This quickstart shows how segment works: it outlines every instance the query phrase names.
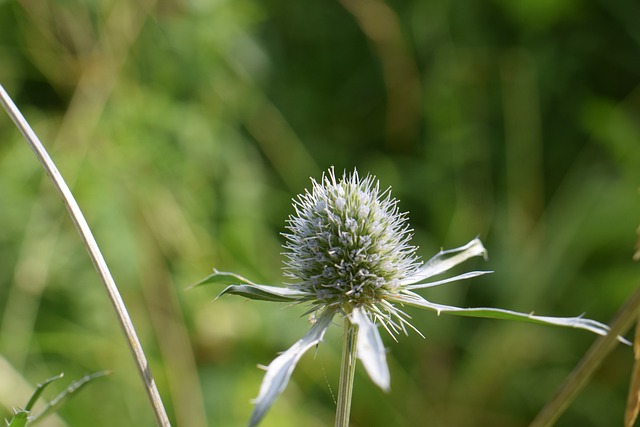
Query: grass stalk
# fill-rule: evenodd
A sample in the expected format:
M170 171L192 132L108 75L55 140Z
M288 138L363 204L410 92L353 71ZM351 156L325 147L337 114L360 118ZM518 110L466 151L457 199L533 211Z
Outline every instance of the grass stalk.
M618 312L611 326L611 330L608 334L597 339L587 352L584 357L565 381L552 399L545 406L531 423L529 427L548 427L552 426L584 387L607 356L619 343L617 337L626 333L637 318L640 307L640 287L638 287Z
M33 130L0 83L0 102L26 140L45 170L59 194L82 240L99 275L115 311L117 318L124 333L154 412L155 417L158 425L163 427L171 426L140 342L121 296L93 235L72 193L51 158Z

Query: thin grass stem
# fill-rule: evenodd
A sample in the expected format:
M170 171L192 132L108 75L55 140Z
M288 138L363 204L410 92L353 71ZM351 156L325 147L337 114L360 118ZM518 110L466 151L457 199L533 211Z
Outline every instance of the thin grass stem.
M629 298L624 305L618 312L611 326L610 332L605 336L598 338L560 388L552 399L545 406L531 423L529 427L551 427L584 387L597 369L602 363L606 357L619 343L618 336L622 335L628 331L632 324L637 318L640 307L640 286Z
M158 425L164 427L171 426L140 342L121 296L87 222L84 217L68 186L41 142L26 120L0 83L0 102L26 140L45 170L62 199L98 273L110 299L121 327L124 333L154 412L155 417Z

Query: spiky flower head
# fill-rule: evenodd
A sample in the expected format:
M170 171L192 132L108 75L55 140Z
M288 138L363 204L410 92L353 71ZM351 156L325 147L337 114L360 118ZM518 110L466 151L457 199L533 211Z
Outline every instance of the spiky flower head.
M353 307L371 307L387 297L396 293L403 279L413 274L419 266L415 247L409 244L411 236L405 213L399 211L397 200L392 198L390 190L380 191L378 181L370 174L362 180L356 171L337 180L333 168L318 182L312 179L312 190L294 200L295 214L289 217L285 245L286 252L285 275L294 282L289 286L308 295L312 304L325 307L338 306L344 312L350 313Z

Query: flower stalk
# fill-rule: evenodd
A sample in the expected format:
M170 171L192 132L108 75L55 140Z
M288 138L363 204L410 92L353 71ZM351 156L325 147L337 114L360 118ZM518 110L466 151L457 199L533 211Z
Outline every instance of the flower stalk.
M357 354L358 326L354 324L347 318L344 319L344 331L341 363L339 389L335 423L335 427L349 427L350 414L356 365L357 361Z

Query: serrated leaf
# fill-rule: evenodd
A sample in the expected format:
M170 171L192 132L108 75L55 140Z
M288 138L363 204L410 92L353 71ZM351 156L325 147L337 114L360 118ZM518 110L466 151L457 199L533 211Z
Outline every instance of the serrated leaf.
M284 391L288 383L292 373L297 363L303 354L312 347L316 345L321 341L337 310L333 309L326 309L319 317L310 329L305 336L271 362L267 368L267 371L261 385L258 396L255 400L255 406L250 419L249 426L256 426L261 420L280 394Z
M295 302L306 296L306 294L302 292L288 288L264 285L248 284L241 285L230 285L221 292L216 299L225 294L230 294L242 296L249 299L276 302Z
M51 413L54 412L62 406L70 397L81 389L91 381L97 378L108 375L110 371L101 371L88 375L87 375L69 385L64 391L59 394L52 400L40 411L29 419L29 425L35 424Z
M349 316L350 321L354 324L358 326L357 351L357 356L361 360L366 371L373 382L386 392L390 387L390 374L386 358L386 352L377 327L369 318L361 308L355 308Z
M23 410L18 410L14 416L12 418L9 424L8 423L8 427L23 427L26 425L28 417L29 411Z
M44 382L37 385L36 389L32 395L25 408L25 410L29 412L33 407L35 403L42 393L47 386L53 382L63 377L64 373L59 374L44 381Z
M559 326L582 329L604 336L608 334L609 328L607 325L593 320L580 317L554 317L540 316L512 311L503 309L482 307L478 308L464 308L433 303L412 292L405 292L405 293L389 299L394 301L427 309L435 312L439 315L443 313L460 316L486 318L495 319L512 320L538 324ZM627 340L622 337L618 337L618 340L626 344L631 344Z
M28 416L36 402L46 387L53 382L63 377L64 376L63 372L57 375L48 379L41 383L37 384L36 389L30 398L25 408L17 410L16 414L12 418L8 426L11 427L21 427L26 425L28 420Z

